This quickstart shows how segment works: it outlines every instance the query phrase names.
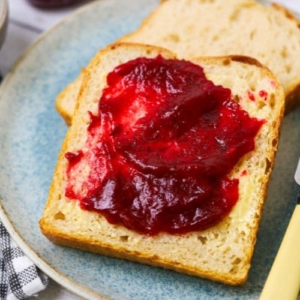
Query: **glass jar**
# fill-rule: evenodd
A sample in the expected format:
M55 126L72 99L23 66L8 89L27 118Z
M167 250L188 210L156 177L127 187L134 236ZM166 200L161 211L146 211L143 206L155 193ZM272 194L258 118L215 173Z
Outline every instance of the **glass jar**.
M37 7L48 8L54 8L65 7L69 5L81 2L83 0L27 0L28 2Z

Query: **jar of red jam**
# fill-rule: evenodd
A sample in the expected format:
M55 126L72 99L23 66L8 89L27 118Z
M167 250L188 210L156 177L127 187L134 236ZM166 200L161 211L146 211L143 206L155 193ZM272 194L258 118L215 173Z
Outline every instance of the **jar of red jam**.
M27 0L29 3L37 7L46 8L54 8L65 7L69 5L75 4L83 1L81 0Z

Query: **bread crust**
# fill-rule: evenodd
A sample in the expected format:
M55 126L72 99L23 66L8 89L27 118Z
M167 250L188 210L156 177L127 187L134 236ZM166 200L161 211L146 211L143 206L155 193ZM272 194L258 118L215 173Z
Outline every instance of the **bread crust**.
M286 91L286 97L285 104L286 102L285 109L285 113L286 115L290 113L292 111L297 108L297 107L300 103L300 79L290 87L288 91ZM272 7L279 11L283 14L290 20L296 24L300 31L300 22L288 9L281 5L277 3L272 3Z
M84 239L83 237L79 237L73 236L71 237L60 232L52 229L47 230L42 221L41 222L40 226L41 226L43 234L52 242L61 246L73 248L80 250L110 257L119 258L117 259L127 260L156 267L160 267L166 269L175 271L179 273L183 273L192 276L200 277L204 279L210 279L230 285L237 286L245 283L247 279L247 272L243 277L236 280L229 277L227 273L217 274L214 272L204 270L199 273L199 269L185 266L183 263L165 260L156 255L146 255L143 253L137 251L133 252L123 248L114 248L107 244L96 241L92 242L88 239ZM253 247L256 241L257 240L253 240Z
M221 222L208 230L199 232L193 232L183 235L171 235L163 232L157 236L151 237L132 231L120 225L110 225L101 214L81 210L77 202L64 197L64 189L65 171L67 163L64 156L66 152L80 149L85 138L88 120L85 120L85 111L92 111L97 105L97 101L106 83L102 83L96 87L98 81L93 79L108 73L115 66L139 56L155 57L159 54L166 58L176 58L175 54L161 48L136 44L117 43L98 52L89 68L84 71L83 82L74 116L74 121L69 130L62 146L52 183L50 188L49 195L40 224L41 231L49 240L59 245L75 248L82 250L165 268L191 275L205 278L231 285L240 285L246 281L251 263L257 232L269 179L274 162L274 158L277 147L280 126L284 111L284 94L281 86L271 72L254 59L241 56L195 58L190 61L202 66L212 82L230 87L236 94L239 90L241 105L246 105L250 115L260 118L264 116L268 117L268 126L263 126L256 140L264 143L259 144L260 152L250 153L243 157L229 176L239 176L240 182L240 198L234 210ZM252 110L254 104L244 95L249 88L247 79L243 79L248 74L250 80L258 78L255 82L259 89L264 88L273 93L269 104L258 110ZM252 170L259 170L255 176L243 177L239 175L243 169Z
M271 4L272 6L273 7L284 14L287 18L291 20L291 21L296 23L299 29L300 29L300 21L296 18L295 17L288 9L283 6L279 4L274 2L274 3Z

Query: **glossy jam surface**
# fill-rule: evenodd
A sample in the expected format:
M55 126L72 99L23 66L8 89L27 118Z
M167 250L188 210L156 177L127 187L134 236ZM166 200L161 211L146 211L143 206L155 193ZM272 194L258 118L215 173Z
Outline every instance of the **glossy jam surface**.
M202 68L189 62L163 59L159 56L153 59L139 58L116 67L107 77L107 87L102 94L97 115L90 114L90 123L88 129L88 137L84 148L75 153L65 153L68 161L66 196L80 201L81 208L98 212L105 216L110 223L121 224L130 229L150 235L166 232L173 234L205 229L221 221L230 211L238 199L238 179L229 179L228 174L243 155L254 149L254 138L264 121L252 118L236 103L232 99L230 90L214 84L206 78Z

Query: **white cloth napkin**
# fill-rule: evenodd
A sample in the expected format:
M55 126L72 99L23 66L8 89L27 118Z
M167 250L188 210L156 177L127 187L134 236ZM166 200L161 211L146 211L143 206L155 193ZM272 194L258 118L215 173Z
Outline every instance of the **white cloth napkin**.
M45 289L48 283L48 277L38 270L32 262L14 242L1 222L0 223L0 262L1 266L0 283L0 296L1 300L7 300L24 299L34 295L44 289Z

